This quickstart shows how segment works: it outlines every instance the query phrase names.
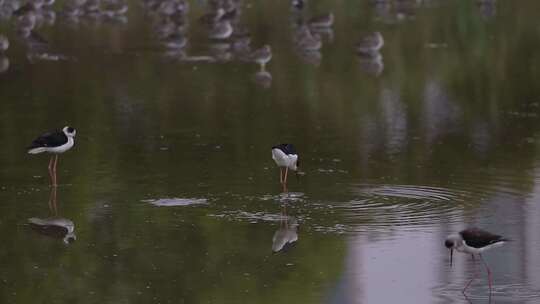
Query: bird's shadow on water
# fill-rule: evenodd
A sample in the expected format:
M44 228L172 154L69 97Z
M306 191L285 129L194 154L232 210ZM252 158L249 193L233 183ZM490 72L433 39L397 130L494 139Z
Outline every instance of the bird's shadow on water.
M57 239L61 239L66 244L72 243L76 240L75 225L72 220L59 216L57 200L57 187L51 187L48 204L49 212L49 216L44 218L34 217L28 219L28 222L32 230L40 234Z

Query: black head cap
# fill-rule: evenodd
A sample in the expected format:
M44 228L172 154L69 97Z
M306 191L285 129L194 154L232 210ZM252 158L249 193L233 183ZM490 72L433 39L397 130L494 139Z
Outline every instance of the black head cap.
M454 242L450 240L446 240L445 243L445 247L450 249L451 248L454 246Z

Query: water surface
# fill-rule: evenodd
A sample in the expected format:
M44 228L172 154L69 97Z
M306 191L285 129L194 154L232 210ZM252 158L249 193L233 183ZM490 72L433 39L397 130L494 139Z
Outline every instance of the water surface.
M84 15L69 17L63 2L53 4L54 20L38 22L29 34L21 31L21 19L11 13L23 3L1 1L0 33L9 38L10 48L0 55L0 164L0 236L4 243L0 250L0 303L447 303L486 303L490 302L485 272L473 283L466 298L460 293L476 267L469 256L458 255L452 268L443 241L446 235L468 226L477 226L513 239L511 243L485 254L494 276L492 303L538 303L540 299L540 157L537 149L540 136L540 87L538 83L540 37L537 1L310 1L302 12L293 11L287 2L243 1L234 25L237 36L224 42L210 41L207 28L197 20L210 9L206 1L191 1L185 28L180 29L187 45L175 50L166 49L160 36L168 25L149 2L129 1L127 12L108 17ZM56 202L48 185L47 156L29 156L24 149L40 132L69 124L77 129L76 148L60 156ZM292 176L285 194L279 184L279 172L270 158L270 146L282 142L293 142L300 152L304 174L298 182ZM332 11L336 20L331 29L321 32L323 46L318 52L302 49L295 37L310 17ZM366 60L355 52L356 43L375 30L382 34L386 43L375 60ZM272 47L272 60L262 69L246 55L267 43ZM53 231L35 224L54 219L73 224L73 240L61 228ZM232 44L248 37L252 40L246 50Z

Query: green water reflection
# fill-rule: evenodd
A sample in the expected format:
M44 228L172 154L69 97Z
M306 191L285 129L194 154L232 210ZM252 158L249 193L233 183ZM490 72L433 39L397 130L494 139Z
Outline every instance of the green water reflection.
M16 16L0 22L0 31L10 39L10 48L1 56L9 59L9 68L0 75L0 177L0 236L4 243L0 250L0 303L334 303L355 302L369 292L360 288L353 298L344 288L359 275L349 272L351 238L383 235L403 229L439 237L463 223L482 223L493 228L504 214L513 225L529 210L501 209L484 218L482 212L498 194L519 201L536 193L540 107L538 1L497 1L489 8L472 1L389 1L389 5L349 1L311 1L301 17L285 2L243 2L239 23L250 32L253 49L269 43L274 55L266 68L272 80L262 86L252 79L260 67L240 60L221 62L185 61L165 55L153 28L157 20L137 1L130 1L127 22L68 21L61 13L65 3L55 3L56 23L34 29L48 40L47 53L64 55L60 60L29 60L27 43L18 36ZM77 238L71 245L35 232L28 226L28 218L49 216L46 157L27 155L24 149L39 132L69 124L77 128L76 148L59 158L58 215L73 221ZM334 13L333 39L324 36L319 60L303 57L292 38L299 19L330 11ZM280 142L293 142L298 147L306 175L299 183L292 179L288 189L301 197L289 200L280 196L279 172L270 159L270 146ZM190 2L187 54L194 56L211 56L206 30L196 19L208 9L203 0ZM371 31L381 31L386 42L380 53L383 66L380 73L372 73L355 53L354 44ZM280 228L279 215L284 205L299 222L297 243L286 252L272 254L272 236ZM159 208L144 201L165 198L205 198L208 204ZM540 284L520 273L506 277L499 275L501 285L523 284L528 294L540 290ZM443 248L428 252L425 258L435 264L444 254ZM376 185L410 185L415 196L402 188L378 189ZM509 257L518 261L526 248L515 246ZM432 300L440 293L427 285L422 291ZM441 189L438 198L417 185ZM365 185L374 185L378 193L368 195ZM367 297L362 301L377 303L377 296ZM448 270L437 264L438 274ZM447 281L439 277L433 285ZM539 270L540 262L529 267ZM454 303L452 297L441 302Z

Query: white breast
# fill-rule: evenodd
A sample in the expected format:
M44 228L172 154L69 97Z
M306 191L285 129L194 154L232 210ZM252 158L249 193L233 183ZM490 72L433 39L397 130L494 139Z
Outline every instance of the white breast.
M493 248L498 247L504 244L504 242L499 242L480 248L475 248L467 245L465 241L463 241L463 245L456 249L457 250L461 252L472 254L479 254L485 251Z
M272 149L272 158L279 167L288 167L289 169L296 170L296 164L298 157L298 155L294 154L286 155L282 150L278 149Z
M68 139L67 143L57 147L53 147L47 148L47 152L52 153L62 153L72 148L74 144L74 140L73 137L68 137Z

